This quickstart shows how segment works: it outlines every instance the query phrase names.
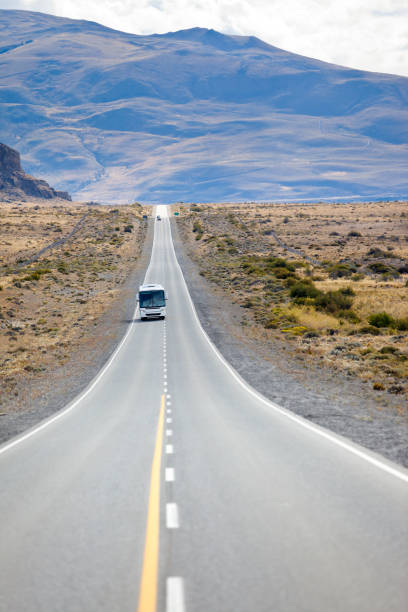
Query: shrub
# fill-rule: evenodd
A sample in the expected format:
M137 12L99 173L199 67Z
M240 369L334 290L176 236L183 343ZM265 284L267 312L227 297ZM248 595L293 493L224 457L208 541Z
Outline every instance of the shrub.
M36 281L40 280L41 276L43 275L51 272L51 270L47 268L37 268L37 269L33 271L28 275L22 278L23 281Z
M67 265L64 261L58 263L57 268L58 272L65 274L68 274L69 270L68 271Z
M199 233L203 233L203 228L199 220L195 220L193 224L193 230L191 230L195 233L197 232Z
M302 281L293 285L290 290L290 297L297 299L300 298L314 298L318 297L321 293L313 284L314 283Z
M339 290L342 295L349 296L355 296L355 293L353 289L349 286L344 288L343 288Z
M377 382L374 382L373 387L373 389L378 391L383 390L385 390L385 386L381 383Z
M290 271L294 272L295 270L295 265L292 263L282 258L273 257L269 257L266 259L266 263L269 269L270 268L284 268Z
M356 271L356 267L352 267L346 263L337 263L339 264L334 264L329 267L328 270L330 278L334 279L338 278L349 277Z
M408 331L408 317L406 318L396 319L395 324L397 330L402 331Z
M398 350L396 347L387 345L385 346L383 346L379 351L379 353L384 354L393 354L399 351Z
M364 274L362 273L356 273L352 275L351 278L352 281L357 282L363 279L364 278Z
M279 325L277 320L273 318L272 318L268 320L267 320L264 325L264 328L269 329L277 329Z
M388 275L392 277L398 277L399 273L397 269L392 266L389 266L381 262L373 262L368 266L370 270L376 274L384 274Z
M347 235L349 237L360 237L362 236L360 232L353 230L354 231L350 231Z
M336 314L342 311L345 311L350 309L352 305L352 300L349 296L345 295L340 291L328 291L330 292L322 293L316 297L315 302L316 308L323 310L332 314Z
M367 253L368 256L379 257L386 257L388 256L386 252L385 252L381 249L377 247L375 247L370 249L369 249Z
M386 327L390 327L394 324L394 320L388 313L384 312L376 313L369 316L368 319L369 324L377 328Z
M293 277L293 272L289 270L286 268L275 268L273 272L274 272L275 277L279 279L286 279L290 277Z
M364 326L359 329L358 332L362 334L379 335L380 335L381 332L380 331L377 327L371 325L369 326Z
M131 233L134 227L133 224L129 224L124 227L124 232L129 233Z

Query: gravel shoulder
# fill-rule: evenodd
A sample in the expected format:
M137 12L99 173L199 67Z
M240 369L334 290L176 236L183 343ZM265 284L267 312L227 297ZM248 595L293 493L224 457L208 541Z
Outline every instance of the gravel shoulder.
M240 306L229 301L227 295L215 285L199 275L198 267L187 251L185 243L181 240L176 221L171 218L174 247L203 328L226 359L249 384L272 401L313 422L347 438L408 468L408 414L398 409L401 400L391 397L379 397L361 380L330 371L315 364L307 363L287 345L278 341L261 342L242 326L244 314Z
M0 413L0 444L32 427L61 409L74 399L89 385L112 354L125 333L134 313L136 290L143 280L150 258L153 238L154 224L150 220L141 255L136 260L133 268L123 284L117 297L93 328L82 340L63 365L57 365L43 374L19 383L17 406L9 405L7 411Z

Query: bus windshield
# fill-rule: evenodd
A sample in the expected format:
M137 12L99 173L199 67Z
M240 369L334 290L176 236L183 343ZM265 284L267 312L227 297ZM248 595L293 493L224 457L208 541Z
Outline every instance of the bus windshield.
M139 293L139 302L140 308L159 307L165 307L165 296L163 290L156 290L154 291L145 291Z

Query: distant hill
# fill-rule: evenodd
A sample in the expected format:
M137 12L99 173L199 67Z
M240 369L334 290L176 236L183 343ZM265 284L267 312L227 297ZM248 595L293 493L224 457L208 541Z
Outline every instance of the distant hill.
M19 153L13 149L1 143L0 144L0 201L26 200L27 197L47 199L58 198L72 200L67 192L57 191L50 187L46 181L35 178L25 173L21 166Z
M69 190L77 199L122 202L138 199L148 202L242 200L280 200L342 197L408 197L408 78L349 69L296 55L268 45L253 37L227 36L214 31L197 28L163 35L137 36L112 30L92 22L71 20L34 12L0 10L0 140L20 149L26 169L44 177L60 189Z

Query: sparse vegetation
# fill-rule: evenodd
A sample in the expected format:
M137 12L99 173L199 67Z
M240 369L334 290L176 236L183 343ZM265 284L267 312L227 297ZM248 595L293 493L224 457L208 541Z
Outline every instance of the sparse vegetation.
M64 240L88 210L84 205L70 204L62 205L25 203L18 207L2 202L0 209L0 282L3 289L0 295L0 382L4 405L10 392L14 394L17 384L27 377L39 376L70 356L91 338L95 325L118 297L123 283L134 264L144 240L146 225L142 218L144 210L139 204L113 209L103 206L93 206L87 219L73 237L44 252L36 261L29 260L43 249L57 240ZM7 380L14 376L16 385L8 385Z
M199 205L200 214L196 214L197 207L179 206L179 225L194 257L199 261L202 276L225 290L226 296L242 306L247 314L242 324L247 333L264 338L274 338L294 347L308 360L316 360L321 365L378 382L382 390L392 393L389 389L402 387L401 393L408 390L408 298L407 294L408 246L400 219L405 203L388 203L363 204ZM383 346L395 346L395 352L380 351ZM346 349L332 348L335 341Z

